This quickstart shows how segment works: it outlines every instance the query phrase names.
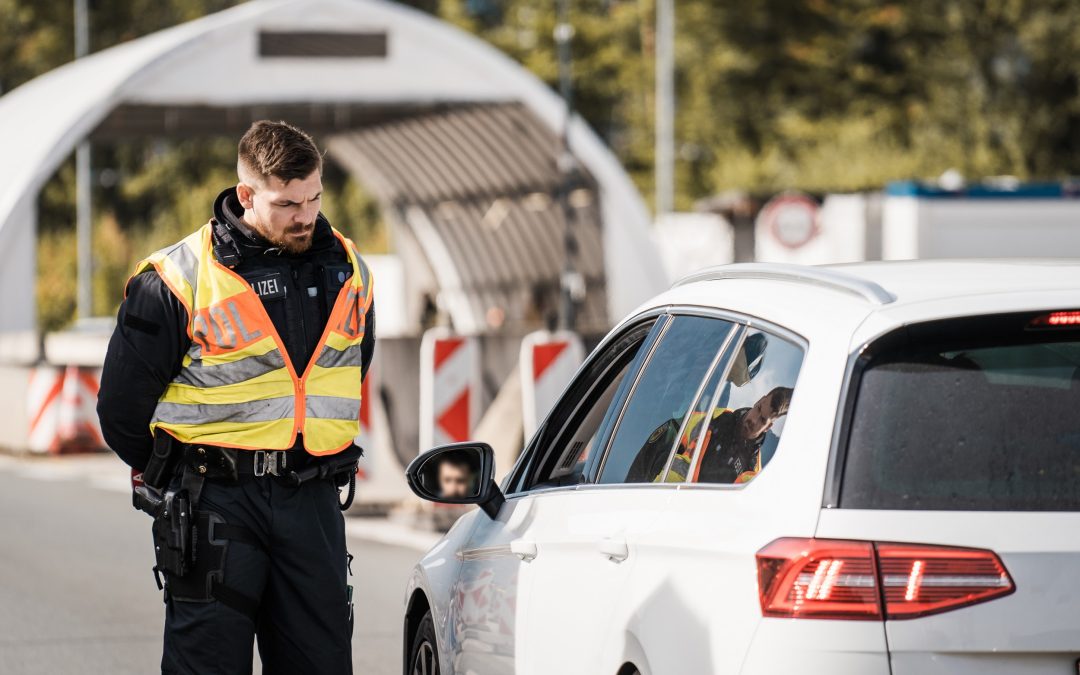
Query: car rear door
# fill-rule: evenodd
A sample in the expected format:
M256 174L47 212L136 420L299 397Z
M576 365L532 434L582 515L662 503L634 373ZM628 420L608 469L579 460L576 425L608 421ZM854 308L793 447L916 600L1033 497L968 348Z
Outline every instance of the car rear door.
M1068 313L1030 313L947 320L916 325L877 341L858 364L853 381L851 406L837 458L837 477L829 491L816 536L886 542L877 544L887 640L893 675L950 673L1063 675L1077 672L1080 655L1080 443L1080 331L1060 317ZM915 551L898 562L881 554L897 542Z
M775 326L766 328L757 322L741 328L694 403L691 420L702 422L683 432L684 441L669 462L666 479L677 488L661 527L649 534L647 554L642 555L634 571L633 586L649 598L631 629L644 650L652 673L683 672L739 673L761 618L755 560L756 550L782 534L813 533L820 490L810 493L803 469L807 447L816 440L806 430L816 430L813 390L798 386L807 344L801 337ZM752 672L783 672L796 665L789 660L758 667ZM812 673L813 659L801 661ZM788 649L773 649L772 654L783 655ZM789 424L789 409L795 419Z

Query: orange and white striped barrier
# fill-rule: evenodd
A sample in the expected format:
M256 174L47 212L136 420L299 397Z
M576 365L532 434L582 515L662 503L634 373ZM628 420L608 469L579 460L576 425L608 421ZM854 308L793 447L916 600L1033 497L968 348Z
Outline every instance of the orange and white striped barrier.
M61 453L99 450L104 448L96 411L96 403L99 386L97 369L68 366L62 368L51 366L38 366L32 373L28 385L27 398L29 418L27 447L33 452L57 454Z
M52 451L56 441L59 418L58 411L63 382L63 369L50 366L40 366L32 370L29 378L27 390L27 409L29 416L27 447L33 452L43 453Z
M525 336L522 342L519 361L522 394L524 437L529 440L566 387L584 359L584 347L580 336L570 331L536 331Z
M469 440L479 418L481 386L479 342L476 338L456 335L443 327L426 330L421 342L420 451L441 445Z

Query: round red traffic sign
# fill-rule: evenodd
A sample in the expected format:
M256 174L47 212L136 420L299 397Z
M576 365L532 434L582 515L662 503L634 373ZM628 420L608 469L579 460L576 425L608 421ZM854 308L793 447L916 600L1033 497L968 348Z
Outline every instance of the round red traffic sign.
M783 246L792 249L800 248L810 242L819 232L818 216L819 208L817 201L807 195L799 193L784 193L773 198L764 205L758 216L758 231L767 231Z

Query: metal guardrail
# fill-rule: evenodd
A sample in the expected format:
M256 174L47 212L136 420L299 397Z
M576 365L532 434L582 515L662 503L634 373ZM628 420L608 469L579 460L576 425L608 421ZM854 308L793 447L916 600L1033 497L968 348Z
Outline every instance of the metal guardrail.
M673 288L701 281L753 279L790 282L806 284L850 294L877 305L886 305L895 301L897 297L876 283L850 274L825 268L774 263L738 263L707 268L693 273L675 282Z

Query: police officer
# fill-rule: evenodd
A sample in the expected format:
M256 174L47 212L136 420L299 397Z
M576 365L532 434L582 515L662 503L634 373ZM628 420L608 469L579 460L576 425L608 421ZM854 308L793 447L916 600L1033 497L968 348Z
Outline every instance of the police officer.
M760 471L764 463L761 457L761 450L768 432L776 420L787 414L793 390L787 387L775 387L748 408L731 411L726 410L711 420L708 435L709 439L705 445L697 478L698 482L727 484L748 482Z
M157 571L163 573L167 598L162 673L251 673L253 640L256 636L264 673L351 673L351 590L347 584L347 555L338 488L355 469L361 382L371 358L374 341L372 278L353 243L332 228L320 211L322 155L306 132L284 123L260 121L243 134L238 150L238 184L217 197L212 220L191 235L141 261L128 284L102 374L98 410L106 442L136 472L165 473L162 491L152 498Z

